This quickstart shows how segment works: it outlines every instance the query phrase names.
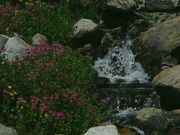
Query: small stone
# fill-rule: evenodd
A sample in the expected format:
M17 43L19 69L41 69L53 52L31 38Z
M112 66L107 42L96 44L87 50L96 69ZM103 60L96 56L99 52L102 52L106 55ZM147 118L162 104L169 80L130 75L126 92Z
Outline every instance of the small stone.
M32 39L33 41L33 43L31 44L36 45L47 44L48 43L48 39L46 38L47 37L39 33L38 33L34 35Z
M117 126L111 125L106 125L108 126L103 126L93 127L88 130L84 135L119 135L118 131L116 127Z

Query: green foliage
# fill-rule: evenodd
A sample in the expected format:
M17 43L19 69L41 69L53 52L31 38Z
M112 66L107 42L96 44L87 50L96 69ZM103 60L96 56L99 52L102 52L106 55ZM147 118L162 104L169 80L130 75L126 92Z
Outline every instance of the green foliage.
M71 42L70 37L72 30L73 25L80 19L83 18L87 18L92 19L96 22L100 20L100 16L101 12L97 7L92 6L88 8L84 8L80 6L79 2L70 0L71 1L60 1L59 3L53 4L38 2L32 3L34 2L26 2L25 6L22 6L12 14L9 20L6 24L8 24L8 26L2 26L9 29L9 33L13 33L15 32L23 36L24 39L30 43L31 43L31 39L34 34L39 33L43 34L43 35L47 36L48 39L52 41L58 41L66 45L68 45L73 46Z
M1 86L5 89L1 89L0 94L2 101L0 105L1 110L0 115L1 122L2 122L17 129L19 135L47 135L51 135L56 133L60 133L68 135L78 135L82 134L90 127L99 123L103 117L100 106L93 96L92 90L95 89L95 73L91 67L89 59L81 56L73 51L69 48L64 48L61 46L56 44L48 45L44 44L42 45L37 45L27 50L23 60L18 60L15 62L5 62L0 65L0 71L1 73L0 78Z
M0 88L0 98L2 102L0 102L0 117L1 123L15 128L19 135L51 135L58 133L68 135L79 135L84 133L88 128L97 124L102 120L103 116L102 110L100 106L93 96L94 89L96 89L95 84L95 73L91 66L90 58L84 57L73 51L68 47L63 47L56 44L47 45L43 44L42 45L31 47L33 48L27 50L23 60L18 60L15 62L5 62L0 59ZM101 11L96 6L82 7L82 6L79 0L45 0L41 1L37 0L9 0L7 4L7 0L1 0L0 5L1 10L0 13L0 33L11 35L15 32L22 36L27 41L31 43L32 36L37 33L40 33L46 36L51 41L56 41L66 45L73 46L70 39L72 28L75 22L82 18L90 18L97 22L100 18Z
M74 52L69 48L64 48L56 44L52 44L51 46L47 45L38 45L31 48L27 50L27 54L23 60L24 61L18 61L11 63L6 62L0 65L1 78L0 85L4 86L8 84L15 84L22 93L26 90L26 94L28 92L35 94L41 94L49 92L53 92L54 90L66 88L79 88L86 89L88 85L92 85L95 75L95 73L90 64L88 58L80 56L80 55ZM40 87L38 87L42 84L44 84Z

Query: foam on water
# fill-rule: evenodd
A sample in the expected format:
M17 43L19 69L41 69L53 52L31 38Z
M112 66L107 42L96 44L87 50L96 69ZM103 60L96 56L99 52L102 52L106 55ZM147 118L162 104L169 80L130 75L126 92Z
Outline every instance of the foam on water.
M140 63L136 62L135 60L135 56L130 48L132 44L132 40L130 39L126 39L126 41L124 41L118 46L116 46L111 48L110 47L108 52L103 59L99 58L95 61L94 68L98 73L99 78L100 77L104 77L109 79L111 83L115 83L119 80L122 80L128 83L132 83L132 82L137 80L141 83L147 83L149 79L147 72L146 74Z

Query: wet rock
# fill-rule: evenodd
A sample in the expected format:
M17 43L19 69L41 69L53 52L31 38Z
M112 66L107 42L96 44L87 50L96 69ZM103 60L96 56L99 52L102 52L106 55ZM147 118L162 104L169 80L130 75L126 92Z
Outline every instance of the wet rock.
M154 84L155 88L159 94L160 96L161 103L161 107L166 110L171 110L180 108L180 65L178 65L171 68L166 69L162 71L157 75L154 77L152 83Z
M102 126L94 127L90 128L84 135L119 135L118 131L116 127L117 126L111 125L105 125L107 126Z
M5 125L0 124L0 135L17 135L16 131L13 129L9 127L3 126Z
M141 13L144 18L148 20L148 21L154 25L157 24L161 23L165 21L171 20L177 18L179 15L180 17L180 13L178 12L143 12Z
M177 17L177 18L158 24L151 28L147 31L141 36L140 37L139 43L137 43L137 49L136 47L137 56L136 58L142 63L145 69L151 73L151 75L154 75L158 73L160 69L161 61L162 63L162 58L167 56L171 54L173 56L178 59L180 56L179 57L180 41L180 17Z
M9 37L5 35L0 34L0 50L3 49L3 48L7 41L10 37Z
M96 52L96 56L101 58L104 57L104 56L108 51L109 48L119 44L121 41L122 43L122 29L121 27L117 27L117 28L106 31L106 32L102 38L101 41L100 45L97 47Z
M29 48L31 46L29 45L25 42L25 41L18 37L11 37L13 38L9 38L5 45L3 50L1 54L1 55L5 60L10 61L15 61L16 58L20 58L21 59L25 51L25 49Z
M146 10L155 11L167 11L177 8L179 0L145 0L145 8Z
M47 37L39 33L38 33L34 35L32 39L33 41L33 43L31 44L35 45L48 44L48 39L46 38Z
M141 109L141 110L137 112L137 123L139 124L137 124L139 128L140 128L144 131L146 135L155 135L157 133L160 135L164 133L167 128L169 124L169 120L167 116L166 112L160 109L154 108L150 107L152 108L147 108Z
M119 131L120 135L145 135L143 131L136 127L132 126L126 126L124 127L119 129Z

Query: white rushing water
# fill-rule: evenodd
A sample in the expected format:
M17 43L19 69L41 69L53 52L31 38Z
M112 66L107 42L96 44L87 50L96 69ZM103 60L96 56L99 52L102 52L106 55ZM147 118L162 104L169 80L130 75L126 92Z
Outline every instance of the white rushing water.
M141 83L147 83L149 79L147 72L146 74L140 63L136 62L135 60L135 56L130 48L132 44L132 40L131 39L127 39L127 40L122 42L119 46L116 46L111 48L110 47L108 52L103 59L99 58L95 61L94 68L98 73L99 78L100 77L104 77L109 79L111 83L115 83L119 80L122 80L128 83L132 83L133 81L137 81L137 80Z

